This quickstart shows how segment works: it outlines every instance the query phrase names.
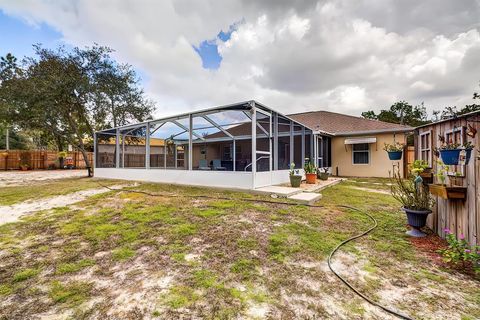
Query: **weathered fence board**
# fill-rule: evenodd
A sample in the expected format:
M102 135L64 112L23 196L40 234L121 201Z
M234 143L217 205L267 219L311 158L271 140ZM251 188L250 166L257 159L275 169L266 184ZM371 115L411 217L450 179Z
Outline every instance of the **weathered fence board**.
M60 168L60 163L57 151L33 150L0 150L0 170L19 170L21 164L27 164L29 169L34 170L54 168ZM73 167L78 168L86 168L82 153L78 151L74 151L70 152L67 152L67 157L71 157L73 162ZM89 161L93 166L93 153L89 151L88 156Z

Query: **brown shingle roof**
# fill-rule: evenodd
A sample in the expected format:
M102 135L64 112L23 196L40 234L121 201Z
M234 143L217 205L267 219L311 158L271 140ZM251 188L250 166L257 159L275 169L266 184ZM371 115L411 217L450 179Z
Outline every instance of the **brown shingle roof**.
M414 129L409 126L367 119L360 117L353 116L326 111L313 111L311 112L307 112L288 115L292 119L301 123L309 127L314 130L322 131L328 133L336 135L361 134L365 134L369 132L390 132L409 131Z

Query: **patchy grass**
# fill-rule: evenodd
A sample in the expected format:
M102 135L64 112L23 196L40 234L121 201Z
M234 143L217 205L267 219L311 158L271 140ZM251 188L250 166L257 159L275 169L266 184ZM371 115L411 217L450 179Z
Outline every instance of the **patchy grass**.
M177 309L190 306L194 304L199 299L199 295L191 288L186 286L176 286L171 288L168 294L164 296L162 300L164 304L173 309Z
M41 269L37 269L27 268L28 269L24 269L14 274L13 278L13 282L19 282L27 280L34 277L39 274L40 270Z
M80 282L62 283L58 281L54 281L51 285L49 292L50 297L54 303L63 303L67 304L71 306L77 306L86 301L92 289L92 284L85 282Z
M87 267L95 265L95 261L91 259L83 259L79 261L72 263L62 263L58 265L56 269L56 273L60 275L62 274L73 273L77 272Z
M405 216L398 210L398 203L389 195L367 192L353 188L351 182L344 182L323 191L322 208L274 203L279 201L266 196L214 189L153 184L142 184L135 188L153 193L157 196L121 191L110 192L92 197L73 206L38 212L17 223L0 226L0 297L0 317L22 318L43 317L53 313L65 312L75 318L120 318L130 319L154 317L163 319L188 318L228 319L235 318L384 318L385 314L357 299L327 270L326 257L339 242L370 227L371 221L364 214L348 207L353 206L374 216L380 225L374 232L344 247L335 259L336 267L363 292L403 312L419 318L431 318L463 316L473 318L480 313L477 282L435 269L418 253L405 236ZM453 301L438 298L444 292L451 292L457 300ZM404 288L408 288L408 293L395 297ZM230 199L209 199L204 196L225 197ZM374 186L379 181L367 181Z
M243 258L233 263L230 270L234 273L239 274L243 280L252 278L252 277L256 272L256 262L250 259L247 259Z
M0 296L6 296L11 294L12 292L13 294L13 287L10 285L5 284L1 284L0 287Z
M0 205L10 205L28 200L35 200L52 196L65 195L70 193L88 189L101 188L96 179L86 178L72 178L68 179L51 180L47 181L25 186L16 186L0 187ZM103 185L112 185L122 183L114 180L97 180Z
M112 252L112 256L113 260L118 261L127 260L131 258L135 255L135 251L129 248L124 247L122 248L116 249Z

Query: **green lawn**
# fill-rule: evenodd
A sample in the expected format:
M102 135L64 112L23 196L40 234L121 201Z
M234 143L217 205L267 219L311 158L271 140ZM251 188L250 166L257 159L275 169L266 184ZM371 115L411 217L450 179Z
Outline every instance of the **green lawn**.
M371 222L361 213L340 206L349 205L369 212L378 220L379 226L373 233L342 249L335 261L335 267L364 292L376 300L417 318L480 318L478 281L437 268L423 255L415 249L405 235L405 218L398 209L398 203L389 195L355 189L349 181L321 191L323 196L318 208L261 202L285 200L239 192L155 184L143 184L132 189L147 191L159 196L117 191L97 195L75 205L36 213L17 223L0 226L0 318L30 317L52 313L75 319L114 318L136 319L141 317L164 319L191 318L228 319L240 316L247 318L342 318L385 317L383 312L367 306L331 274L326 266L326 256L340 241L367 228ZM44 194L63 194L74 180L52 183ZM7 189L16 188L26 200L32 192L20 191L27 187L0 188L0 194L9 194ZM374 184L366 180L365 188L375 188ZM94 184L94 180L81 181L83 185ZM456 299L447 298L444 292L450 292ZM222 198L213 200L202 196Z

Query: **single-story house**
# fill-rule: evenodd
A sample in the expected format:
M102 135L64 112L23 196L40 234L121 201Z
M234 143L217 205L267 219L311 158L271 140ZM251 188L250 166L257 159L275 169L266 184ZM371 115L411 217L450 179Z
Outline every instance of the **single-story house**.
M463 235L470 244L480 244L480 166L478 148L480 141L480 135L476 132L480 131L480 111L466 114L418 127L415 131L415 158L427 161L431 167L432 173L430 178L437 186L429 187L436 201L435 207L427 220L427 225L442 237L446 235L445 228L458 236ZM468 164L451 165L445 170L448 177L446 181L447 187L438 186L442 183L437 175L441 171L441 166L438 162L441 158L438 151L443 143L456 143L462 145L469 142L474 146ZM440 192L443 188L445 192Z
M383 143L404 142L408 127L327 112L319 112L289 115L284 115L256 101L246 101L144 122L95 132L95 177L115 178L195 185L248 189L289 182L288 171L292 162L300 169L304 167L306 157L318 167L326 168L334 174L345 176L387 176L392 165L383 149Z
M401 171L404 172L404 161L393 162L389 160L388 155L383 149L385 143L391 144L397 142L406 144L407 136L413 131L412 127L403 125L367 119L360 117L325 111L313 111L301 113L290 114L289 117L307 126L313 130L324 132L327 136L327 143L322 145L326 150L327 162L333 174L338 176L369 177L390 177L393 165L398 165Z

